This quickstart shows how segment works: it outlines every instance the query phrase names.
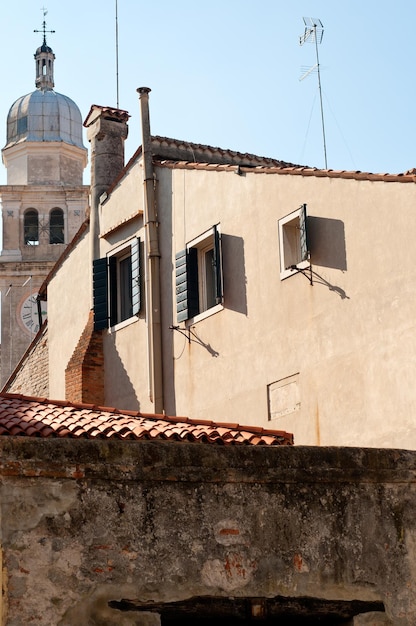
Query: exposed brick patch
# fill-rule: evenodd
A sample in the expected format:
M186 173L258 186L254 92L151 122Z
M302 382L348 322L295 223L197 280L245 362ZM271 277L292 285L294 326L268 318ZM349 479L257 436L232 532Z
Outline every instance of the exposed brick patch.
M104 405L104 394L104 363L102 333L101 331L94 331L94 326L93 311L90 311L88 321L69 362L65 371L65 389L66 399L71 402L78 402Z
M20 393L26 395L32 395L42 397L48 397L49 393L49 377L48 354L48 338L47 323L45 323L40 330L17 366L14 372L5 385L3 391L14 393Z

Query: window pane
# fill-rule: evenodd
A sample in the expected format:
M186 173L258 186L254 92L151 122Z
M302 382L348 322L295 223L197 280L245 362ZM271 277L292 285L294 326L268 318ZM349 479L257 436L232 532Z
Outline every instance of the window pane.
M132 277L131 256L127 256L119 261L119 282L120 298L119 302L120 306L120 317L119 322L132 317Z
M206 251L204 256L205 266L205 281L206 297L205 308L208 309L216 305L216 300L215 270L214 257L214 249L209 249L211 250Z

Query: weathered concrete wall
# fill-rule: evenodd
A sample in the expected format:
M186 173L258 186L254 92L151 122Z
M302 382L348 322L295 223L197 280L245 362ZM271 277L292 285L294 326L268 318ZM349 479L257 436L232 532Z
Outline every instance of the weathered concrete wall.
M71 251L70 260L66 259L60 268L60 276L64 283L57 281L54 275L48 286L48 327L49 355L49 380L50 398L65 399L65 370L81 337L88 320L91 307L91 297L90 290L92 282L92 267L90 261L89 232L85 231Z
M0 438L1 505L1 533L5 598L3 623L12 626L31 624L52 626L131 624L157 624L172 623L163 611L189 609L203 605L206 598L224 610L237 611L242 602L250 602L252 614L276 614L290 610L334 610L341 624L347 615L354 624L388 624L413 626L416 622L416 506L415 493L416 453L393 450L227 447L159 442L116 442L101 440L56 440Z

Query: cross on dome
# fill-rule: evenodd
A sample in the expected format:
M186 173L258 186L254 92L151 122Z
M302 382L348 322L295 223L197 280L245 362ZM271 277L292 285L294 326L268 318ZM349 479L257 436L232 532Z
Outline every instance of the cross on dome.
M45 46L47 45L46 40L46 33L55 33L55 31L53 30L47 30L46 27L46 23L45 18L48 12L46 8L42 6L43 16L44 18L42 24L42 30L36 30L35 28L34 32L37 33L42 32L43 34L43 45Z
M44 18L42 24L42 30L34 30L35 33L43 33L43 44L37 49L35 54L36 68L36 77L35 84L37 88L43 91L53 90L54 86L54 64L55 56L52 49L47 45L46 38L46 33L54 33L54 30L47 30L45 18L47 13L46 7L42 8Z

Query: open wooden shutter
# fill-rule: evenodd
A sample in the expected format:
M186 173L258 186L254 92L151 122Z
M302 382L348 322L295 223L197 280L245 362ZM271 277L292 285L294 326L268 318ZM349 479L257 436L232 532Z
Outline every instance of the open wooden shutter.
M140 272L140 238L136 238L131 245L131 257L132 279L132 315L138 315L141 307L141 298L140 283L141 279Z
M108 264L109 285L110 291L109 295L110 307L109 315L110 321L110 326L114 326L118 321L118 297L117 282L118 284L117 275L117 259L114 255L107 258Z
M199 311L198 272L198 252L196 248L192 248L183 250L176 254L175 263L176 277L177 322L183 321L197 315Z
M177 322L185 321L188 317L188 291L187 268L187 251L185 249L176 254L175 262L176 276L176 291L177 313Z
M108 291L107 268L107 259L105 258L93 260L93 296L94 318L94 330L101 330L108 327Z
M222 260L221 237L220 233L217 228L217 226L213 226L214 248L214 264L215 274L216 304L222 303L223 299L223 281Z
M300 260L302 261L309 260L310 256L308 244L307 229L307 225L306 204L304 204L300 207L299 218L300 240L300 250L301 256Z

